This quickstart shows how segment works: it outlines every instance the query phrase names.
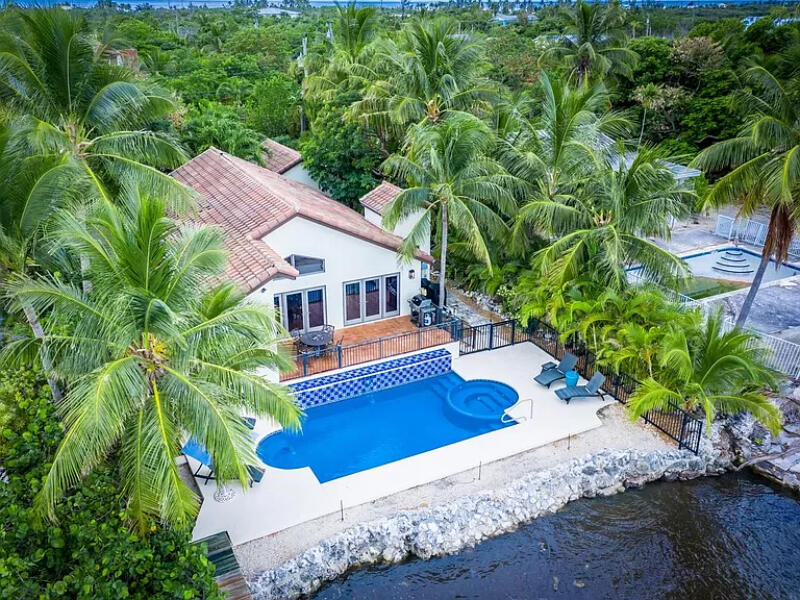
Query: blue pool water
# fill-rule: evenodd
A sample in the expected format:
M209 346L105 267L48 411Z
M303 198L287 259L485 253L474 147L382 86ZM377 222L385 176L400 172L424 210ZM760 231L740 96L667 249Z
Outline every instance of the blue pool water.
M321 483L431 450L512 425L499 421L503 411L517 400L516 392L504 384L483 380L475 381L478 394L469 394L469 383L452 371L444 374L380 391L308 409L302 431L297 433L282 431L265 437L257 447L257 455L266 465L287 469L309 466ZM465 414L455 414L447 400L449 392L455 388L459 390L455 404L480 406L482 411L494 411L496 418L465 418Z

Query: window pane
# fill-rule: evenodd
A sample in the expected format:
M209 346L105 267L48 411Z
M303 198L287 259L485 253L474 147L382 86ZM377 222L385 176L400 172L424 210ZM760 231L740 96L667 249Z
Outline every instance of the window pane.
M348 321L358 320L361 318L360 299L360 282L345 283L345 320Z
M286 313L287 329L290 331L304 329L303 316L302 293L297 293L286 294Z
M365 317L372 317L380 314L380 279L377 278L373 279L365 280Z
M321 259L302 256L298 255L294 255L294 265L301 275L322 272L324 271L324 261Z
M281 311L280 302L281 298L280 295L274 295L274 308L276 320L281 323L285 325L285 324L282 318Z
M397 312L399 307L398 286L398 281L399 279L397 275L387 276L384 281L385 288L384 311L386 314Z
M324 297L322 289L308 290L307 293L308 314L309 328L320 327L325 324Z

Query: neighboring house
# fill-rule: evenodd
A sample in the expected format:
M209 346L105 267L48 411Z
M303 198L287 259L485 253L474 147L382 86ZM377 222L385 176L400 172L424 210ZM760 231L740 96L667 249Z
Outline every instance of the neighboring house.
M109 64L116 66L124 66L135 72L139 72L140 68L140 64L138 52L137 48L129 48L120 50L108 49L106 52Z
M265 164L265 168L291 179L320 190L320 187L307 170L302 163L302 156L297 150L281 144L271 139L267 139L261 145L267 150L263 153L263 157Z
M401 262L397 253L403 239L381 228L356 212L313 188L211 147L175 171L173 176L200 194L197 221L222 228L229 253L228 277L245 289L253 301L272 303L278 309L287 330L314 330L328 324L340 327L409 313L408 300L419 292L422 267L434 261L426 252L419 251L410 262Z

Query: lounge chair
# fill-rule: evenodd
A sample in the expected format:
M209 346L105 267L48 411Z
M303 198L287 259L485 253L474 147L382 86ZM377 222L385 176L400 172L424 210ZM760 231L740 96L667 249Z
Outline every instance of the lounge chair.
M577 364L578 358L570 353L566 353L558 365L552 362L548 362L542 365L540 374L534 378L534 381L549 388L552 383L564 379L567 372L573 370Z
M193 475L196 479L204 479L204 486L210 480L215 479L213 464L207 449L193 438L190 438L182 448L183 454L198 461L199 466ZM254 483L259 483L263 478L265 470L251 466L247 466L250 480L250 486L252 487ZM207 474L200 473L204 468L208 470Z
M605 383L605 377L602 373L596 372L585 386L568 386L555 391L557 397L569 403L571 399L579 397L593 397L598 396L602 398L604 394L601 390L601 386Z

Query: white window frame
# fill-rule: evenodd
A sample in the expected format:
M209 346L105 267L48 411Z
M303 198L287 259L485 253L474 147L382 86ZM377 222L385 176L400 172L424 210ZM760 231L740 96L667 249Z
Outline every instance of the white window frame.
M319 330L328 322L327 317L327 296L326 285L317 286L273 294L273 304L276 298L279 298L278 307L281 323L286 330L290 331L288 327L288 319L286 311L286 298L288 295L301 294L303 315L303 327L300 331L305 332ZM319 290L322 292L323 316L323 324L319 326L309 327L308 292Z
M401 277L399 272L380 275L370 276L354 280L350 280L342 282L342 299L343 321L345 326L355 325L400 315L401 289ZM366 282L375 279L379 280L379 314L366 317ZM347 320L347 285L359 283L359 302L360 310L358 319ZM395 311L385 311L386 292L386 278L397 277L397 307Z

